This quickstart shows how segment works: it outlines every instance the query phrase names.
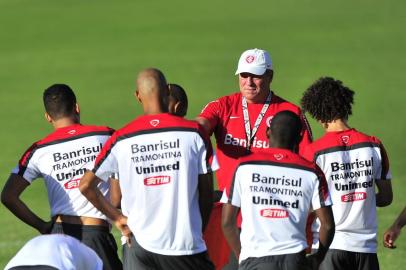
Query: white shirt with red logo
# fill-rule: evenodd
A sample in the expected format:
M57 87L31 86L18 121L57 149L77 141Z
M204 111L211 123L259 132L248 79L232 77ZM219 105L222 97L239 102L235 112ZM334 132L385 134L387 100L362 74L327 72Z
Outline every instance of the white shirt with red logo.
M43 139L33 144L24 154L16 167L12 172L21 176L30 183L39 178L43 178L46 186L51 210L51 217L59 214L66 215L91 217L103 219L107 219L107 217L94 207L81 193L79 189L79 182L85 171L93 168L94 161L101 150L103 145L114 131L106 127L88 126L76 124L70 126L58 129ZM109 183L100 183L98 187L104 196L108 197Z
M274 148L262 153L257 153L241 158L235 172L233 181L230 188L228 202L235 206L240 207L242 215L241 234L241 247L240 262L250 257L258 257L297 253L302 251L307 247L306 238L306 218L311 208L316 209L331 205L330 197L324 175L316 165L307 161L298 155L288 150Z
M211 172L212 151L210 142L203 130L195 121L191 121L165 113L156 115L147 115L139 117L129 124L116 132L106 144L96 161L94 171L99 178L106 180L111 173L118 173L120 186L122 193L122 201L128 214L128 224L137 241L144 249L158 254L169 255L189 255L205 251L206 247L202 237L202 223L198 201L198 175Z
M307 159L315 161L325 174L333 202L333 211L336 228L335 237L329 249L340 249L355 252L376 253L377 243L377 222L375 188L375 180L379 179L386 180L391 180L387 155L382 144L377 138L363 134L354 129L338 132L329 132L309 146L305 151L304 155ZM315 222L312 229L314 233L313 248L318 249L318 223Z
M103 270L103 263L95 251L85 245L76 239L70 236L62 234L50 234L37 236L26 243L9 262L6 266L5 270L16 267L23 266L34 266L38 265L55 267L56 269L65 270L81 269L92 270Z
M218 99L207 104L203 109L199 116L207 119L214 128L214 132L217 146L216 151L220 167L216 174L220 190L222 190L230 184L236 164L237 158L247 155L247 138L244 121L242 106L242 97L241 93L236 93ZM266 134L266 130L275 114L286 109L301 116L303 128L302 132L303 136L300 145L300 150L312 141L310 128L305 117L301 112L300 108L272 93L270 104L256 133L251 146L251 152L257 152L270 147ZM248 110L251 130L253 128L258 115L263 107L262 103L260 104L248 104Z

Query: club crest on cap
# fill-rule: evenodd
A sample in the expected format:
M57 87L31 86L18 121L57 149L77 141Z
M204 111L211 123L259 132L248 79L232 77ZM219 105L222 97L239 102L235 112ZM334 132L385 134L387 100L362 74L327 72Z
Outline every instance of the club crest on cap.
M349 140L350 137L347 135L345 135L341 137L341 139L344 144L348 144Z
M282 154L278 153L279 154L274 154L275 159L277 160L281 160L284 156Z
M155 127L159 124L159 120L158 119L154 119L150 121L150 124Z
M248 55L245 60L246 60L246 62L250 64L251 63L255 60L255 56L251 55Z

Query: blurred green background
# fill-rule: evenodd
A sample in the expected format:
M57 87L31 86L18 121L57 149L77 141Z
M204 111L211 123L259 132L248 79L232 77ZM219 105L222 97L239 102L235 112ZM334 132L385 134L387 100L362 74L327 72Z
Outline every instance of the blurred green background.
M86 124L108 125L117 129L138 115L141 111L133 96L135 76L144 67L157 67L165 73L168 81L181 84L188 92L190 103L188 118L194 118L206 103L221 96L238 90L237 79L234 74L239 56L245 49L257 47L270 51L274 64L275 74L272 89L286 99L298 104L302 93L314 80L323 75L329 75L337 78L356 91L354 113L349 123L361 131L375 135L383 141L390 157L393 176L394 201L391 206L379 210L379 256L381 269L402 269L406 263L406 236L402 235L397 242L398 248L394 250L383 249L382 234L405 205L406 179L405 153L406 144L402 137L406 134L405 109L406 59L405 13L406 2L399 0L324 1L320 0L248 1L164 1L46 0L0 0L0 116L1 122L0 185L2 186L23 152L31 144L53 130L43 118L42 91L53 83L67 83L75 90L82 110L82 122ZM4 266L22 245L37 233L10 214L4 206L0 206L0 268ZM24 192L24 201L45 219L50 215L43 181L37 181ZM321 136L321 128L311 120L315 138Z

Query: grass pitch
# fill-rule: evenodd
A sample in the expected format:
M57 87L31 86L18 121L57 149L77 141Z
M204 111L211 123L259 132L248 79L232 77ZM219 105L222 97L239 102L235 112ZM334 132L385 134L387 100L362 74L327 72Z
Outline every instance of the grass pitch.
M298 102L304 89L320 76L329 75L340 79L356 91L354 111L350 124L360 130L377 136L383 141L389 154L393 174L394 202L390 207L379 209L379 257L382 270L401 269L406 263L406 236L401 234L396 251L384 249L381 243L383 233L405 205L406 179L404 135L406 131L404 116L406 95L404 91L406 63L405 56L406 38L404 32L406 2L399 0L323 1L263 0L253 1L212 1L188 2L179 0L165 1L91 1L11 0L0 0L0 116L2 127L0 134L2 145L0 157L0 184L2 185L24 150L32 143L53 130L44 120L41 97L43 89L54 83L67 83L76 91L82 110L82 122L119 128L140 113L140 107L133 98L135 74L145 67L158 67L165 73L169 82L179 83L187 90L190 101L189 118L195 117L206 103L220 96L236 91L239 87L234 73L240 53L246 49L256 47L267 49L273 58L275 73L272 88L281 96L293 102ZM37 233L10 214L4 207L0 206L0 225L2 232L0 239L0 267L4 267L8 261L23 244ZM28 188L23 197L27 204L44 218L48 217L49 209L43 184L39 181ZM316 137L320 137L321 130L315 122L311 122Z

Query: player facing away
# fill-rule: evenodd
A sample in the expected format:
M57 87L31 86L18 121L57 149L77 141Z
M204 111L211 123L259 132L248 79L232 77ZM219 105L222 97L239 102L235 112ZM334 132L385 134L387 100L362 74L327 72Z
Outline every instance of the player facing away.
M168 101L168 107L169 113L182 117L185 117L187 113L188 105L188 100L187 95L185 91L180 85L172 83L168 83L169 96Z
M91 249L76 239L67 235L59 234L50 234L37 236L27 242L9 262L6 266L4 270L74 270L72 269L81 270L103 270L103 263L96 253Z
M93 171L87 171L80 184L80 190L93 204L110 218L123 233L130 238L129 252L124 253L124 269L181 269L215 269L207 256L206 247L202 237L202 232L209 218L213 197L213 182L211 168L212 151L210 142L205 133L197 123L168 113L167 103L168 91L165 77L159 70L150 68L141 72L137 78L136 98L141 102L144 114L113 134L96 160ZM106 180L111 173L118 173L123 204L129 216L125 216L105 200L95 185Z
M122 265L117 254L117 246L110 230L110 226L106 216L94 207L79 191L79 182L85 171L92 168L95 159L104 144L114 131L110 128L102 126L81 125L79 116L80 110L74 93L69 86L62 84L54 84L44 91L43 97L46 120L56 129L51 134L33 144L22 156L18 164L11 174L4 187L1 197L3 204L15 215L24 222L37 230L42 234L55 233L63 233L75 237L94 250L103 261L104 269L121 269ZM20 196L31 183L38 178L43 178L47 189L51 212L51 221L46 222L39 217L21 200ZM109 182L104 182L97 187L102 195L108 197L109 193Z
M352 112L353 97L354 92L339 81L330 77L322 77L312 84L305 92L301 100L302 108L320 123L325 130L325 134L305 149L304 155L307 159L315 162L325 173L333 203L333 209L336 231L332 244L320 269L347 269L372 270L379 269L377 254L377 218L376 207L388 206L392 201L391 175L389 169L388 157L380 140L375 137L364 134L349 126L348 119ZM314 236L317 240L317 220L313 225ZM318 249L317 242L313 244L313 249ZM379 192L374 191L376 186Z
M316 269L324 257L334 235L334 223L330 197L324 175L315 164L304 159L296 153L300 139L301 123L300 117L290 111L283 111L276 114L271 123L268 133L270 146L268 150L252 154L239 159L229 191L221 200L228 202L223 206L223 214L222 221L224 234L231 248L239 260L240 264L239 269L290 270L308 269L308 264L312 265L312 269ZM321 222L320 239L320 249L306 261L305 251L307 247L306 236L306 220L311 208L314 209ZM236 220L239 207L242 215L241 235L236 225Z

